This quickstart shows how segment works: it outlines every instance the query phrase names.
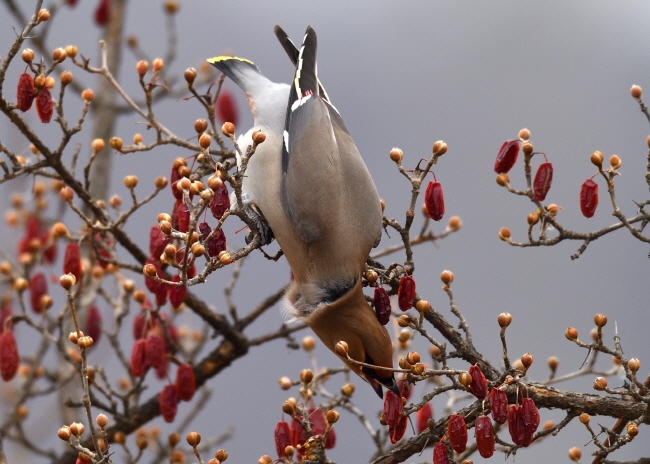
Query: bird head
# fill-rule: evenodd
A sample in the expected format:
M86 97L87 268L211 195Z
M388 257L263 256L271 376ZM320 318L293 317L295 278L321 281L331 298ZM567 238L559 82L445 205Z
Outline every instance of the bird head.
M329 349L339 356L348 367L360 377L370 384L381 399L383 397L382 385L399 395L399 391L392 372L393 362L393 351L391 339L386 329L378 320L374 312L366 301L362 290L361 279L358 279L354 287L342 297L331 303L320 307L305 319L306 323ZM360 366L348 360L347 356L343 356L336 352L335 346L340 341L344 341L347 345L349 358L376 366L379 368Z

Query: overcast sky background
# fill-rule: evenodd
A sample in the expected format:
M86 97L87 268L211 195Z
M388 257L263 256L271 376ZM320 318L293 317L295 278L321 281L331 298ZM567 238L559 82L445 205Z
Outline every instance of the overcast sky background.
M546 358L552 354L560 357L559 375L578 370L586 354L564 339L564 328L573 325L587 342L595 313L603 312L610 318L604 334L611 345L616 322L626 355L640 357L646 375L648 360L648 247L621 230L592 243L580 260L569 260L582 243L572 242L545 249L514 249L498 239L497 231L504 226L511 228L515 240L525 240L527 214L534 209L531 203L496 186L492 164L501 143L529 127L536 150L545 152L555 169L552 188L545 202L562 205L559 222L576 231L594 231L614 222L604 183L599 178L601 201L595 216L587 220L580 214L578 196L581 183L596 172L588 157L595 150L619 155L623 162L617 182L617 198L622 211L631 217L636 211L633 201L647 199L645 138L650 128L628 91L634 82L650 90L650 62L648 58L650 5L645 2L388 2L381 1L273 2L195 0L180 3L178 58L170 71L180 76L184 69L227 51L254 61L271 80L289 82L294 71L271 31L279 23L297 43L310 23L319 35L318 74L346 123L373 176L381 197L387 200L386 216L403 221L411 189L387 156L393 145L405 151L404 165L414 167L420 158L430 156L432 142L444 138L450 148L434 169L445 190L446 220L454 214L463 218L463 229L442 242L416 248L416 278L419 293L453 321L438 276L443 269L453 269L455 301L469 322L477 348L498 365L501 347L496 316L504 310L514 314L507 342L513 358L530 351L536 360L528 374L536 381L547 377ZM224 445L234 463L255 462L261 454L275 455L273 432L283 400L290 395L276 387L281 374L293 377L310 364L305 354L288 350L280 341L255 350L208 384L215 396L191 427L207 438L234 426L234 438ZM288 281L287 263L270 263L256 252L246 262L234 295L242 313ZM92 21L96 1L86 0L59 18L49 40L52 48L73 43L97 65L99 30ZM138 35L142 48L153 58L165 54L164 20L160 1L142 0L129 4L125 32ZM121 180L125 174L138 174L142 186L151 186L156 175L167 175L173 158L188 154L170 147L152 153L115 157L114 192L127 196ZM567 449L589 443L589 433L576 421L558 436L517 454L517 463L567 462ZM340 463L367 462L373 445L351 415L343 412L337 427L338 445L328 456ZM193 137L193 121L203 115L195 101L167 101L160 106L159 119L183 138ZM146 248L148 231L158 212L171 210L172 198L167 194L156 200L138 222L127 225ZM357 380L355 399L378 427L376 413L382 404L370 389ZM215 290L229 281L230 273L220 273L197 291L219 309L225 308L223 295ZM0 5L0 54L4 56L14 38L11 27L20 28ZM130 92L137 92L136 59L126 52L120 80ZM642 437L611 457L620 461L649 455L650 448ZM35 409L25 426L34 432L53 437L58 424L40 420ZM249 333L260 334L282 324L279 311L270 311ZM1 118L0 139L19 151L28 147ZM228 81L225 87L236 95L242 115L241 131L252 125L244 96ZM144 129L131 117L119 122L117 133L126 140ZM591 392L592 376L556 387ZM521 159L510 173L514 187L525 186ZM316 354L321 365L337 366L341 363L324 348ZM9 98L21 66L16 61L5 86ZM431 462L430 448L408 462ZM108 362L108 354L98 351L90 357L93 363ZM95 79L73 70L76 78L95 88ZM563 415L543 409L541 419L560 419ZM186 314L180 320L199 328L199 319ZM433 400L438 419L446 398ZM344 381L334 378L327 387L336 392ZM413 347L424 352L427 346L416 338ZM416 393L430 392L430 385L417 385ZM87 148L90 134L75 139ZM611 427L611 418L596 418L596 422ZM241 237L229 235L232 245L244 243ZM382 262L403 261L398 253ZM395 242L385 235L380 248ZM594 446L583 449L585 463ZM599 365L608 369L611 360L603 359ZM441 232L446 224L435 224L434 231ZM181 404L179 417L190 408ZM611 378L610 387L622 383Z

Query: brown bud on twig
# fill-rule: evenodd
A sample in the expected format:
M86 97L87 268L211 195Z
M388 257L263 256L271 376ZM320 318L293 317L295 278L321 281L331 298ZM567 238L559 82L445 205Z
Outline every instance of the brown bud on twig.
M68 56L72 58L75 58L78 52L78 49L76 45L69 45L65 47L65 50Z
M511 314L507 312L502 312L504 313L499 314L498 319L499 326L503 328L508 327L512 321L512 316Z
M24 62L28 64L32 62L35 56L34 51L30 49L26 49L22 52L21 56Z
M628 362L628 366L630 370L634 373L635 373L640 369L641 365L641 363L639 359L635 358L631 358Z
M212 141L212 137L208 134L204 133L200 136L199 140L199 144L203 149L209 148L210 145Z
M187 434L186 438L187 442L192 448L196 448L199 444L201 440L201 435L197 432L192 431Z
M504 241L508 241L511 237L511 231L507 228L503 227L505 228L501 228L498 235L500 239Z
M576 447L572 447L568 452L568 456L572 461L576 462L580 461L582 453L581 452L580 448Z
M566 329L565 333L565 337L570 340L573 341L577 340L578 338L578 333L577 329L573 328L574 327L570 327Z
M526 128L524 128L520 130L518 134L518 138L523 141L525 141L529 140L531 135L529 130Z
M53 56L52 54L53 61L57 62L61 62L65 60L67 57L67 53L65 49L61 48L58 48L53 51Z
M58 430L57 434L60 439L64 441L68 441L70 438L72 434L70 428L67 426L63 426Z
M610 166L613 169L618 169L621 165L622 164L621 160L619 156L614 154L614 155L611 156L609 160Z
M195 80L197 76L197 72L196 72L195 68L189 67L191 68L186 69L184 73L184 77L187 83L191 85Z
M630 89L630 94L633 98L638 99L640 99L642 96L642 89L641 87L637 85L633 85Z
M454 275L452 271L448 270L444 270L441 274L440 277L441 281L446 285L450 285L453 281L454 279Z
M606 389L608 384L607 380L603 377L597 377L594 381L593 388L598 391L602 391Z
M228 137L233 137L235 132L235 127L233 123L231 122L225 122L222 126L222 134Z
M128 175L124 177L123 182L125 186L129 189L133 189L137 186L138 182L138 177L133 175Z
M313 379L314 375L312 371L308 369L305 369L300 372L300 378L302 382L306 384L310 383Z
M458 230L462 227L462 223L461 219L457 216L453 216L449 219L448 223L448 227L449 229L454 231Z
M603 314L596 314L594 317L594 323L599 327L604 327L607 323L607 317Z
M402 161L403 157L403 151L398 148L394 148L390 151L389 156L392 161L396 163L400 163Z
M339 356L343 358L347 358L349 350L348 343L344 341L340 341L336 343L335 348L335 353Z
M50 12L46 9L40 9L37 15L37 20L40 22L45 22L49 20L51 16Z
M145 75L149 68L149 63L145 60L141 60L137 62L136 66L136 70L139 76L142 77Z
M588 424L590 421L591 416L587 413L581 413L579 417L579 421L583 424Z
M600 169L602 168L602 165L604 158L603 154L599 151L596 151L591 154L590 160L592 164L593 164Z
M636 423L632 422L630 422L627 426L627 432L630 437L634 437L638 435L638 426Z

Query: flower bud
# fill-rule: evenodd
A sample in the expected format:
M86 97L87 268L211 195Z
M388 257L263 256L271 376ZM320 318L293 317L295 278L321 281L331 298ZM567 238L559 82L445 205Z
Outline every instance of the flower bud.
M121 138L117 137L112 137L109 141L109 146L114 149L120 151L123 145L123 142Z
M525 142L522 147L522 149L523 153L527 156L529 156L533 153L534 149L534 148L533 144L529 142Z
M149 63L145 60L141 60L137 62L136 66L136 70L139 76L142 77L145 75L149 68Z
M197 72L194 68L190 67L191 68L186 69L184 73L184 77L187 83L191 85L195 80L197 76Z
M65 47L65 50L68 56L72 58L75 58L78 52L78 49L76 45L69 45Z
M194 448L198 446L201 440L201 435L197 432L192 431L187 434L186 438L187 442L190 446Z
M60 285L66 290L68 290L73 286L75 285L76 281L74 274L70 273L61 276L59 280Z
M199 141L199 145L203 148L209 148L210 145L212 141L212 137L208 134L204 133L200 136Z
M573 328L574 327L570 327L566 329L565 333L565 337L569 340L573 341L578 339L578 333L577 329Z
M396 163L400 163L402 161L403 157L403 151L398 148L394 148L390 151L389 155L391 160Z
M221 251L218 255L218 258L221 264L226 265L227 265L233 262L233 260L229 253L225 251Z
M518 138L523 141L525 141L529 140L531 135L529 130L526 128L524 128L520 130L518 134Z
M590 421L591 416L587 413L583 413L585 412L581 413L579 417L579 421L583 424L588 424Z
M420 299L416 304L415 307L418 312L423 313L427 312L431 307L430 303L428 301Z
M69 427L70 430L73 435L77 437L83 434L85 427L83 424L77 422L73 422Z
M596 151L591 154L590 160L594 165L600 169L602 168L602 165L604 157L602 153L600 151Z
M326 414L326 418L327 422L330 426L338 421L340 415L339 414L336 410L328 410Z
M508 327L512 321L512 316L511 314L507 312L502 312L504 313L499 314L498 319L499 326L503 328Z
M28 64L32 62L35 56L33 50L26 48L28 49L23 50L21 57L22 57L23 61L27 63Z
M218 461L222 462L226 461L228 457L228 453L226 450L222 449L215 451L215 457Z
M310 383L313 379L314 375L312 371L308 369L305 369L300 372L300 378L302 382L306 384Z
M631 358L628 362L628 366L630 370L634 373L635 373L640 369L641 365L641 363L639 359L635 358Z
M70 438L72 434L70 428L67 426L63 426L58 430L57 434L60 439L64 441L68 441Z
M343 358L347 358L349 349L347 342L343 341L340 341L336 343L335 348L335 353L339 356Z
M67 57L67 52L62 48L58 48L53 51L53 61L57 62L61 62L65 60Z
M607 317L603 314L596 314L594 317L594 323L599 327L604 327L607 323Z
M441 281L446 285L450 285L453 281L454 280L454 276L453 272L448 270L444 270L441 274L440 277Z
M259 131L254 131L252 135L252 139L255 144L259 144L263 143L266 139L266 134L265 134L261 131L257 130Z
M520 360L524 368L527 369L531 366L534 360L533 354L527 353L520 358Z
M557 357L553 356L552 356L547 359L547 364L551 371L555 372L559 364L559 360Z
M576 447L572 447L568 452L568 456L571 460L575 462L579 462L582 454L580 448Z
M290 402L289 401L285 401L283 404L282 409L284 413L289 415L292 416L295 414L295 409L294 405Z
M594 381L593 388L598 391L602 391L606 389L608 384L607 380L603 377L597 377Z
M306 351L310 352L311 351L315 348L315 342L316 344L314 337L308 336L307 336L303 338L302 343L302 348Z
M80 348L86 349L93 345L94 341L91 336L84 336L80 338L79 338L77 343Z
M231 122L225 122L222 126L222 134L228 137L233 137L235 132L235 127L233 123Z
M61 73L60 77L62 85L68 85L73 82L73 77L72 73L68 71L65 71Z
M40 22L45 22L49 20L51 16L50 12L46 9L40 9L37 15L37 20Z
M152 64L152 67L155 73L160 72L164 67L164 60L160 58L155 58Z
M642 89L641 87L637 85L633 85L630 89L630 94L633 98L638 99L640 99L642 96Z
M504 241L508 241L511 237L511 231L507 228L503 227L505 228L501 228L498 235L500 239Z
M157 270L155 265L150 263L144 266L143 271L145 275L149 277L153 277L157 276Z
M133 175L128 175L124 177L123 181L124 185L129 189L132 189L136 187L138 183L138 177Z
M627 426L627 432L630 437L635 437L637 434L638 436L638 426L636 423L632 422L629 422Z
M448 148L447 144L444 141L440 140L441 141L437 141L433 144L432 151L434 155L436 155L441 156L445 154Z
M449 229L454 231L458 230L462 227L462 223L461 219L457 216L453 216L449 219L448 223L448 227Z
M350 383L346 383L341 387L341 391L342 395L349 397L354 393L355 389L355 388L354 384Z
M620 157L617 155L612 155L609 160L610 165L612 169L617 169L620 167L622 163Z
M458 375L458 380L463 386L467 387L471 384L472 380L471 375L467 372L463 372Z
M81 94L82 99L88 102L91 102L94 98L94 93L92 89L85 89Z

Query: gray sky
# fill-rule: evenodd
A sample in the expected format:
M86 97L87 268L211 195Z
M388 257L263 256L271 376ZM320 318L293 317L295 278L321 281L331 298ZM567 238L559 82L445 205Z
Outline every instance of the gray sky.
M272 80L289 82L294 71L272 33L273 24L281 24L297 43L310 23L319 37L319 76L356 142L387 205L386 215L403 220L411 186L399 175L387 154L394 145L403 148L407 167L430 155L432 142L444 138L450 148L434 170L445 191L446 218L459 214L464 224L462 231L435 245L427 244L417 248L415 276L420 294L446 315L450 313L437 276L444 268L455 271L454 298L470 324L477 347L496 365L501 351L496 316L506 310L515 318L509 330L509 347L514 357L530 351L537 359L529 374L537 381L547 377L545 359L552 354L560 357L560 374L578 369L587 353L572 346L563 336L566 326L576 326L586 341L595 312L607 313L610 322L604 331L610 343L616 321L625 352L644 361L650 347L645 329L650 292L648 284L648 248L621 231L594 242L579 260L569 260L581 243L565 243L549 249L514 249L497 239L499 227L510 226L515 240L525 238L527 216L533 205L506 192L494 183L493 160L503 140L514 138L521 127L529 127L536 150L545 152L555 168L553 185L545 203L557 203L564 208L558 217L563 225L577 231L593 231L614 222L604 185L600 180L601 203L593 219L585 219L579 212L578 195L581 183L596 172L588 157L594 149L623 158L616 199L627 215L635 214L634 201L647 199L646 167L648 123L628 93L633 82L650 90L650 61L648 57L650 6L647 2L344 2L218 2L197 0L183 3L179 15L179 55L172 69L176 73L226 51L251 59ZM234 462L255 462L262 453L274 456L273 433L286 393L279 390L276 379L285 374L294 378L310 363L304 353L288 351L280 341L256 350L208 384L215 394L209 407L201 412L193 428L207 437L234 425L235 438L225 445ZM248 259L235 293L240 309L251 307L288 281L287 265L270 263L257 254ZM141 46L153 57L165 54L161 1L141 0L130 5L125 31L139 35ZM59 47L75 41L84 55L96 59L98 30L90 19L96 2L85 0L52 33L50 44ZM167 148L150 153L115 158L114 191L126 195L120 179L134 172L149 186L182 151ZM566 462L567 449L589 443L589 434L575 423L557 437L518 454L518 463ZM338 462L365 462L373 445L351 416L343 413L337 427L338 443L330 458ZM193 136L192 122L202 114L194 101L166 102L160 106L160 120L183 137ZM375 412L382 404L367 386L358 381L355 398L378 426ZM218 308L224 308L224 296L211 290L230 279L226 272L198 291ZM6 11L0 6L0 53L4 55L14 35ZM127 89L136 91L135 59L127 53L121 79ZM639 440L612 457L623 460L649 454L648 446ZM230 83L226 84L240 102L243 131L252 124L243 95ZM118 134L126 140L144 128L127 119L120 121ZM280 325L282 316L272 310L250 334ZM172 208L169 194L147 209L152 224L157 213ZM592 377L556 386L591 392ZM21 140L7 130L7 119L0 121L0 138L21 147ZM145 247L148 225L131 223L128 227ZM514 187L524 187L522 160L510 172ZM321 365L339 366L335 356L320 348L317 359ZM55 424L44 428L33 420L28 426L53 436ZM431 462L430 449L409 462ZM439 419L445 399L436 398L434 408ZM182 320L198 328L200 321L188 314ZM334 378L327 387L336 392L343 380ZM544 409L541 420L561 417ZM412 346L424 352L427 346L417 339ZM396 240L385 236L380 248ZM610 426L612 419L598 418L598 422ZM404 256L392 255L389 259L402 262ZM415 392L426 392L428 387L422 384ZM13 76L23 71L14 65ZM82 77L91 87L94 79ZM231 243L244 243L238 236Z

